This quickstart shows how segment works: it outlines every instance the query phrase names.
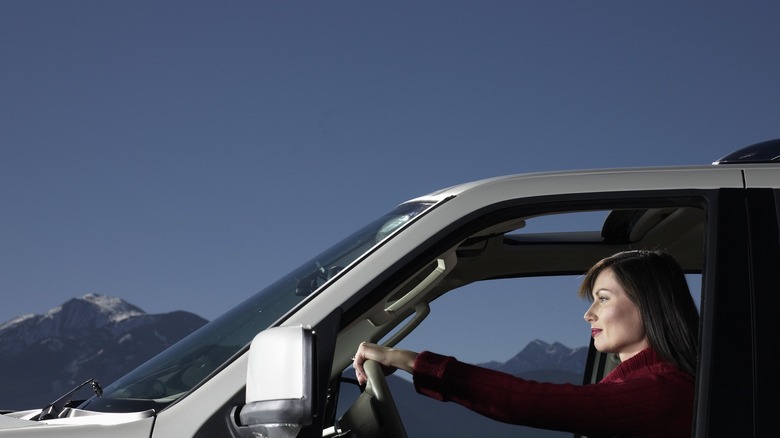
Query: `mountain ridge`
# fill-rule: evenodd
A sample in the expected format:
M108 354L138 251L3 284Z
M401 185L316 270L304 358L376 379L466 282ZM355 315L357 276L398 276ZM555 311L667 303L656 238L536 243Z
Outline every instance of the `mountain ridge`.
M537 339L532 341L517 354L505 362L493 361L477 365L518 376L531 372L553 370L582 376L584 370L583 365L587 359L588 346L571 348L559 342L548 343Z
M87 294L72 299L41 314L22 315L0 324L0 408L17 410L43 407L73 387L89 378L94 378L105 384L115 380L206 323L204 318L183 310L160 314L148 314L138 307L119 298L95 294Z

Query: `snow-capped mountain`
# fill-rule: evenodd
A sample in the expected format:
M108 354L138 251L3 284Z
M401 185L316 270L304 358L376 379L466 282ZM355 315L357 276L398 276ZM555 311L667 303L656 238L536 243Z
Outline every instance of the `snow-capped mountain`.
M0 409L25 409L45 406L73 387L93 377L103 384L108 384L206 323L205 319L188 312L174 312L157 315L151 315L119 298L93 294L89 294L68 301L42 314L21 316L0 324Z
M0 355L8 354L48 338L71 337L86 333L109 326L115 330L124 331L128 330L127 324L118 324L131 318L147 316L142 310L118 298L92 294L88 294L79 298L75 298L40 315L29 314L18 317L0 325Z

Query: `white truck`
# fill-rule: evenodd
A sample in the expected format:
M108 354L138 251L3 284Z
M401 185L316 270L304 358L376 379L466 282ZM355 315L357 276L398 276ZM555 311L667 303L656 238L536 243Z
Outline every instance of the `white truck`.
M654 248L668 250L702 284L692 292L701 304L700 344L693 437L777 436L774 418L779 407L780 382L774 360L780 324L780 301L780 139L743 148L711 164L696 166L572 171L507 176L462 184L405 202L216 319L86 400L64 399L32 411L3 412L0 416L0 437L297 437L403 437L409 434L382 371L369 364L369 387L355 398L345 396L351 359L362 340L394 346L418 329L438 300L460 299L452 292L487 280L581 275L598 259L626 248ZM584 383L599 381L614 365L613 358L595 351L592 346L580 380ZM591 231L563 219L582 213L600 218ZM548 291L517 289L516 294L539 295ZM510 329L519 321L501 321ZM469 331L471 322L458 329Z

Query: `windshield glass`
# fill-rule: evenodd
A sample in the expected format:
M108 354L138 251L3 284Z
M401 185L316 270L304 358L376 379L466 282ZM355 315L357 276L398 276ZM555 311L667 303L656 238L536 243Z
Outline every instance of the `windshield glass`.
M212 321L133 371L105 388L102 396L89 399L79 407L95 411L116 412L129 412L150 409L160 410L189 391L251 342L257 333L267 328L300 302L391 234L404 226L434 204L417 202L402 205L335 245L218 318Z

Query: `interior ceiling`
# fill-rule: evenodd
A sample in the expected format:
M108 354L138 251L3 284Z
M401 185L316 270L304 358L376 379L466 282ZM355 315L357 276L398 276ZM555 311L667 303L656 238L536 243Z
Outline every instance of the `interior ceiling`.
M463 284L490 278L515 277L535 275L581 274L600 259L620 251L635 249L659 249L671 253L687 272L698 272L702 268L705 213L701 209L686 207L615 211L608 216L601 233L573 233L559 232L555 233L498 235L482 232L477 233L458 248L458 263L454 271L446 275L449 282ZM508 221L499 226L490 227L493 232L507 226ZM523 221L513 221L517 225Z

